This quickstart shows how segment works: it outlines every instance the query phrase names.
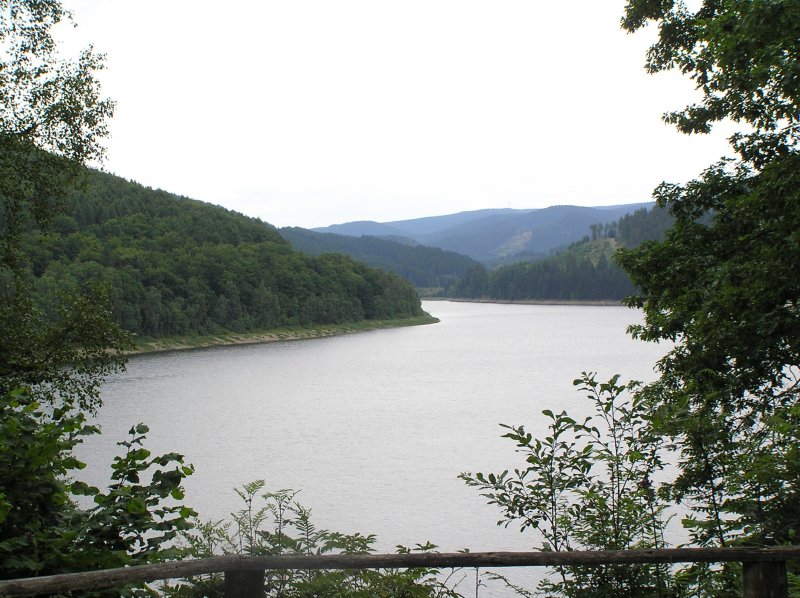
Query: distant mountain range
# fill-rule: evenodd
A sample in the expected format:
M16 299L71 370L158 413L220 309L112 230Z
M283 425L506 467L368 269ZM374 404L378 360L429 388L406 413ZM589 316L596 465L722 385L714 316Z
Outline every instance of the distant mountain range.
M448 287L478 265L478 262L464 255L432 247L423 246L405 237L378 237L370 235L354 236L329 233L322 233L295 227L280 228L280 233L296 250L312 255L319 255L327 253L340 253L371 266L394 272L412 282L417 288Z
M651 207L653 202L603 207L556 206L540 209L489 209L382 223L371 221L352 222L312 229L316 232L358 237L367 235L412 245L419 244L461 254L488 265L544 257L588 235L591 225L610 223L639 209Z

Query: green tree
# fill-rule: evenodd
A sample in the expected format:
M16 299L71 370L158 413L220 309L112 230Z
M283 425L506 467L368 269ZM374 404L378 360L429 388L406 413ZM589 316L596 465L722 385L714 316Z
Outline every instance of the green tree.
M59 59L51 28L68 16L55 0L0 0L0 578L20 577L153 561L169 555L163 544L189 525L193 512L181 506L164 506L163 499L182 499L181 482L192 471L176 453L153 458L142 446L146 426L134 426L130 441L121 443L127 451L113 462L111 487L105 492L73 480L68 476L83 466L72 453L83 437L100 431L87 423L87 415L100 406L99 389L104 376L122 367L127 337L113 320L106 291L98 284L68 290L44 307L37 304L22 237L53 222L71 185L79 180L86 161L102 156L100 143L113 105L100 97L95 73L102 65L100 57L88 49L74 62ZM77 259L84 260L75 281L97 269L98 246L79 234L71 237ZM83 510L76 505L76 496L90 497L97 506Z
M702 95L702 101L665 115L664 120L686 133L708 133L715 123L728 119L749 126L750 130L734 134L731 141L743 160L759 168L772 160L796 153L800 134L798 123L800 100L800 78L797 71L800 58L800 3L794 0L706 0L693 12L680 0L629 0L622 23L624 28L633 32L652 22L658 25L659 37L647 53L646 67L650 73L678 69L691 78Z
M497 524L520 523L521 530L536 529L542 537L542 549L548 551L591 550L619 550L664 547L665 505L656 492L654 477L663 467L660 438L652 431L649 402L638 391L638 383L619 384L618 375L604 383L597 382L594 374L585 374L574 382L593 404L595 414L581 422L570 417L566 411L557 414L549 410L541 412L548 422L547 434L537 439L522 426L502 425L508 432L503 436L514 441L525 464L512 472L465 474L460 476L468 485L477 487L488 500L502 509L503 517ZM667 569L661 566L628 566L606 565L593 567L577 566L555 567L557 578L543 580L538 586L546 595L572 597L665 596L670 580Z
M660 35L647 54L647 68L652 72L677 68L692 78L702 96L701 101L664 117L685 133L704 133L726 118L743 126L730 140L738 158L719 161L688 185L661 184L654 193L656 201L676 219L662 242L648 242L636 249L622 251L618 259L642 292L628 300L629 305L645 309L645 323L631 328L634 336L649 341L670 340L676 345L659 364L660 379L645 390L656 407L658 430L675 441L681 456L679 476L669 490L670 498L688 504L694 511L686 522L696 543L726 545L736 543L774 544L797 543L800 529L800 385L800 280L795 274L800 264L800 8L798 0L707 0L694 12L679 1L629 0L622 25L632 32L654 21Z
M51 31L56 24L69 17L58 0L1 0L0 5L0 43L3 51L0 55L0 204L2 208L2 262L11 267L19 267L18 237L31 217L41 224L50 220L68 188L81 175L83 163L103 156L101 140L107 133L106 122L113 112L113 103L101 97L95 73L102 68L102 57L88 48L75 61L60 60Z
M81 399L85 406L96 399L96 386L92 381L120 365L121 333L101 308L102 294L94 288L84 298L72 297L64 306L55 322L46 322L31 299L32 289L23 275L24 259L21 234L34 225L48 225L58 211L70 186L78 180L85 162L103 156L100 141L107 131L105 122L114 109L111 102L101 98L95 72L102 68L102 57L90 50L83 51L75 62L59 59L51 28L69 16L58 1L1 0L0 5L0 190L0 333L0 392L7 393L22 384L44 392L60 394L65 401L74 401L79 388L71 383L80 379L80 387L88 390ZM71 365L71 374L60 366Z

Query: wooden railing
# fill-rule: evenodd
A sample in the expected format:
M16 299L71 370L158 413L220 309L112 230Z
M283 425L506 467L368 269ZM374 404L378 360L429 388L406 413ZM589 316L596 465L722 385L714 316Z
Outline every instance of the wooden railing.
M117 587L130 584L224 572L226 598L251 598L264 595L265 570L318 569L371 569L424 567L429 568L452 568L592 565L619 564L627 565L665 563L710 562L743 562L743 598L786 598L788 594L786 562L800 560L800 546L765 548L690 548L614 551L443 553L382 554L374 555L339 555L223 556L107 570L0 581L0 596L27 596Z

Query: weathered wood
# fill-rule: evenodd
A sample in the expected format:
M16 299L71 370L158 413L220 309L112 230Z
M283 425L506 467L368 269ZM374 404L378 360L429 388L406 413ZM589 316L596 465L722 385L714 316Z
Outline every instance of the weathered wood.
M263 598L264 592L265 572L262 570L245 570L243 571L229 571L225 572L224 591L225 598Z
M788 582L785 562L745 562L743 566L743 598L788 598Z
M616 551L527 552L437 553L360 555L266 556L257 557L225 556L99 571L4 581L0 581L0 596L21 596L103 588L217 572L301 569L369 569L423 567L445 568L466 567L508 567L531 566L629 564L696 562L782 562L800 560L800 546L764 548L689 548Z
M800 546L794 547L762 548L693 548L646 550L545 552L419 553L401 554L363 555L264 556L242 557L238 565L241 569L368 569L422 567L449 568L454 567L505 567L528 566L631 564L693 562L730 562L783 561L800 559Z
M96 571L0 581L0 596L25 596L83 590L91 590L159 580L177 578L208 573L215 573L239 569L241 556L221 556L206 559L188 560Z

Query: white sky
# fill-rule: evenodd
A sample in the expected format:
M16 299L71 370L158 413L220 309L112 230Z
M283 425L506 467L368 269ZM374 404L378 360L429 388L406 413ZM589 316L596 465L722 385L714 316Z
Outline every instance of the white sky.
M68 34L66 49L92 45L107 56L107 70L102 76L105 94L117 101L105 169L128 179L233 209L279 226L318 226L354 220L386 221L485 208L537 208L556 204L603 205L648 201L655 186L663 180L683 183L728 151L723 135L684 137L660 121L662 112L682 107L694 97L690 82L676 74L646 75L642 65L653 31L629 35L619 28L624 0L252 0L64 0L79 26Z

